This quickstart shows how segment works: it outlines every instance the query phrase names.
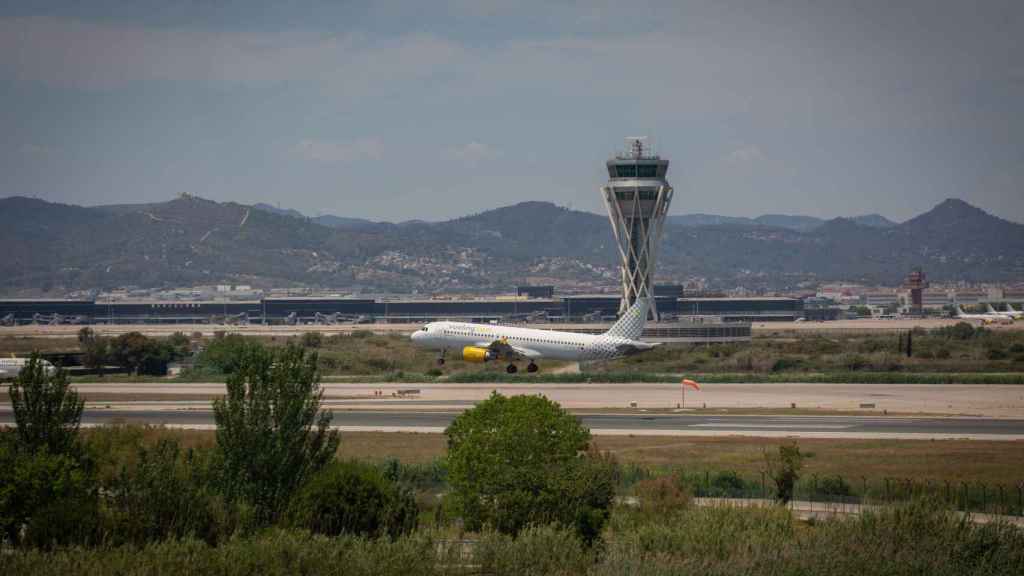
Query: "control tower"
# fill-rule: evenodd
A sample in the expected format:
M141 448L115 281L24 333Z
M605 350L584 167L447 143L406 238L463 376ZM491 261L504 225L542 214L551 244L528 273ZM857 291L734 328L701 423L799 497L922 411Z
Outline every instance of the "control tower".
M627 139L627 152L616 155L606 162L610 181L601 189L621 258L621 275L623 295L619 310L621 315L640 295L649 298L651 315L656 322L658 315L653 294L653 280L658 244L661 238L663 225L671 201L673 190L666 180L669 161L658 157L645 149L645 137L631 137Z

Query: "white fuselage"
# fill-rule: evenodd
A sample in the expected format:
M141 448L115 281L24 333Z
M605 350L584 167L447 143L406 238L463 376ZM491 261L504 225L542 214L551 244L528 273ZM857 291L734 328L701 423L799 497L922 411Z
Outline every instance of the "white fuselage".
M995 310L990 304L986 306L989 314L1011 319L1011 320L1015 320L1020 319L1024 316L1024 312L1019 312L1014 310L1007 304L1008 311L1001 311Z
M544 358L573 361L603 360L626 355L651 348L652 344L603 334L597 335L507 326L444 321L427 324L412 335L413 342L419 346L443 352L448 351L458 352L467 346L486 348L496 341L503 341L529 359Z
M0 358L0 377L16 377L27 364L28 358ZM56 368L47 360L39 360L47 374L52 374Z
M966 320L979 320L988 323L1012 323L1013 319L1008 316L996 313L976 314L965 313L958 306L957 311L956 318Z

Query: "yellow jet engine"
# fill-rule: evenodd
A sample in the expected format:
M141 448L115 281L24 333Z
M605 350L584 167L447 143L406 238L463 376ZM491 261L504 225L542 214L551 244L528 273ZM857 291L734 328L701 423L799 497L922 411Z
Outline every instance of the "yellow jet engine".
M493 350L486 348L474 346L467 346L463 348L462 355L463 360L467 362L472 362L481 363L496 359L498 357Z

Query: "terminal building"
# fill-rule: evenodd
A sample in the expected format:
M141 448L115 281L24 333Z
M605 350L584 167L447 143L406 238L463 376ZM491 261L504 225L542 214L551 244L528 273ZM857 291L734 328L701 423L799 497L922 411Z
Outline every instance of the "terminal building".
M281 324L291 317L300 322L313 322L318 315L335 316L338 322L363 317L377 322L398 323L417 323L448 319L481 322L610 322L616 318L620 304L619 295L568 295L557 298L453 299L387 300L368 298L308 297L272 297L249 301L166 301L126 300L112 301L45 299L0 299L0 317L10 317L16 324L79 323L83 324L180 323L219 323L236 317L251 323ZM680 298L656 296L659 310L678 319L688 319L705 323L723 322L790 321L803 315L803 302L795 298Z

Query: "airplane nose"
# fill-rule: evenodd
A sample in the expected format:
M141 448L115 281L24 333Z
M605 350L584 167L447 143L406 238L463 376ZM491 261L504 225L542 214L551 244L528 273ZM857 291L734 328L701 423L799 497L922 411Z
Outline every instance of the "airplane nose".
M413 333L412 333L410 337L413 342L416 343L421 342L425 335L421 332L423 331L418 331Z

